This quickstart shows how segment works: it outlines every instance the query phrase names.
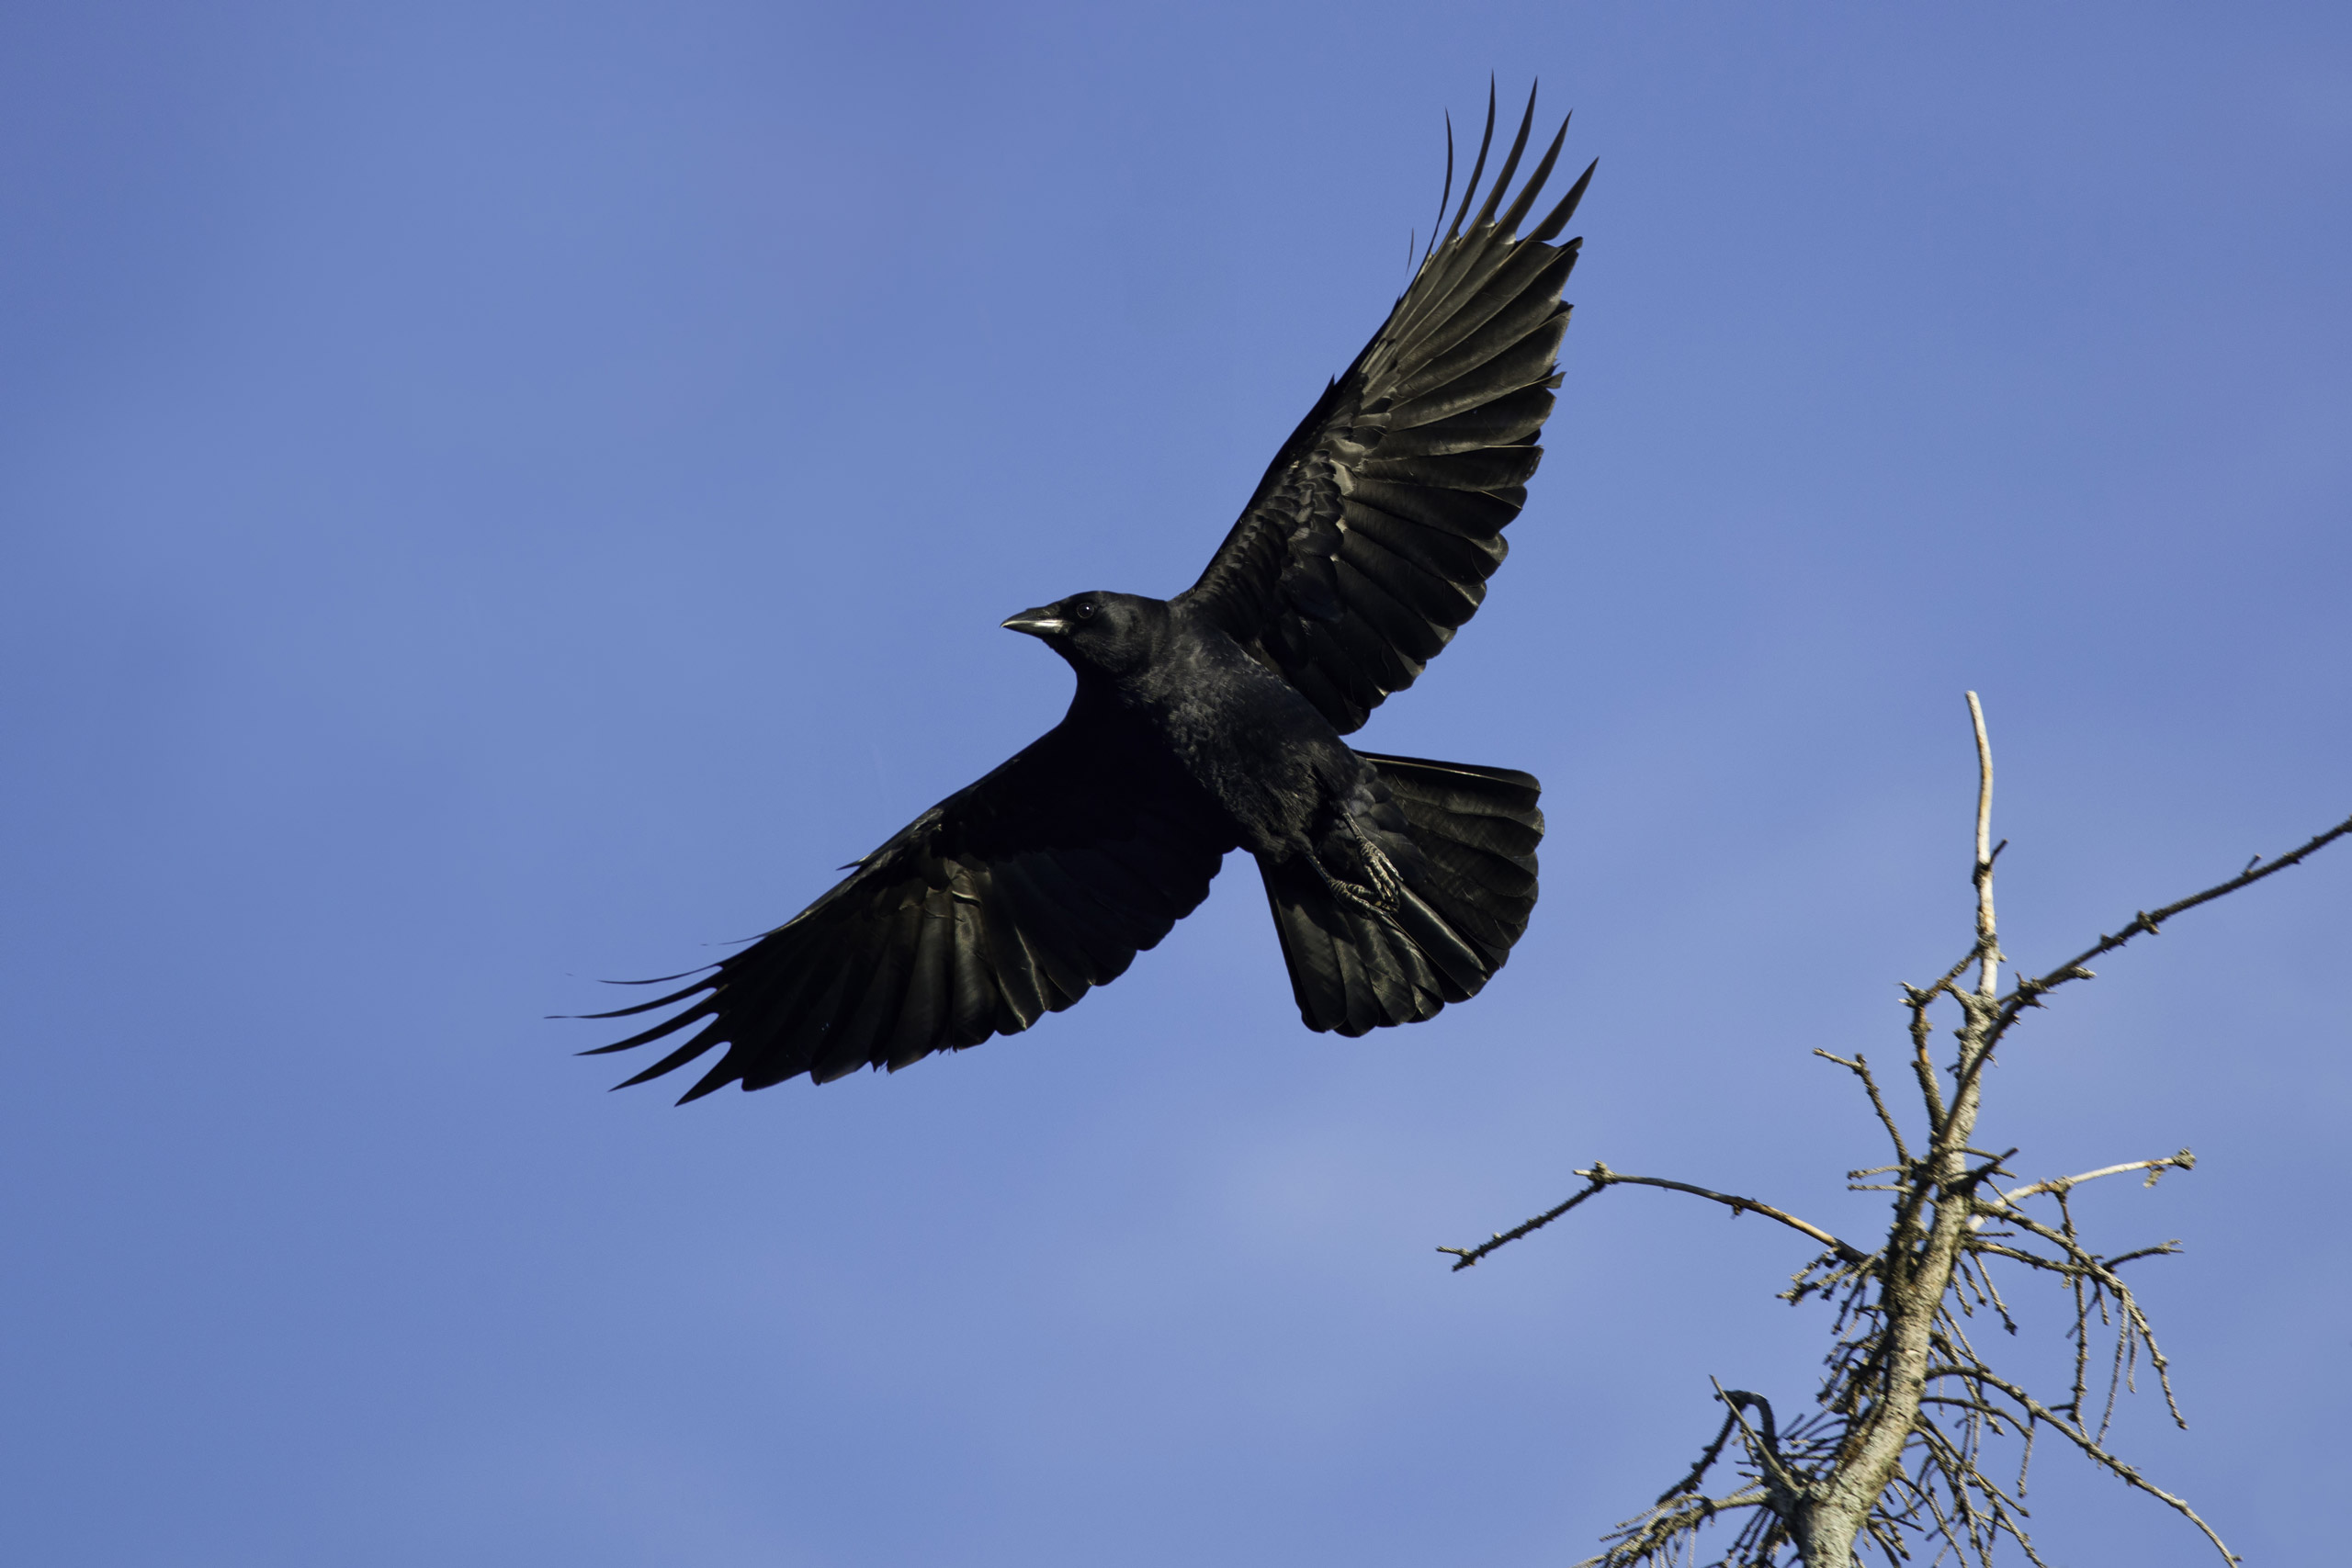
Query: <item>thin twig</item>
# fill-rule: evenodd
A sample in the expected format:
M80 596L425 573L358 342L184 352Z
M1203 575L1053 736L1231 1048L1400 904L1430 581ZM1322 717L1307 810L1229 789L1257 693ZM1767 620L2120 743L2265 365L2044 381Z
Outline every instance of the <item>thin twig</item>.
M1863 1056L1859 1053L1851 1060L1816 1047L1814 1055L1848 1068L1860 1078L1876 1113L1893 1143L1902 1167L1906 1168L1911 1164L1911 1156L1900 1129L1888 1109Z
M1717 1433L1687 1475L1658 1496L1653 1506L1661 1506L1677 1495L1696 1492L1707 1472L1717 1461L1735 1427L1737 1416L1736 1409L1728 1412Z
M1493 1234L1487 1241L1469 1248L1440 1247L1436 1250L1457 1257L1452 1271L1459 1271L1472 1266L1487 1254L1551 1224L1610 1185L1607 1181L1593 1180L1584 1189L1552 1209L1525 1222L1507 1232Z

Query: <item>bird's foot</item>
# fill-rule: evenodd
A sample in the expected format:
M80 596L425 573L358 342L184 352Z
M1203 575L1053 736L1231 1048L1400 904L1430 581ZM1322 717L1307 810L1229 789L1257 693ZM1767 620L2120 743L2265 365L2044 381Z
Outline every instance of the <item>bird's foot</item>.
M1379 847L1358 829L1351 816L1342 810L1340 817L1356 845L1370 885L1358 884L1335 875L1317 857L1309 852L1310 863L1334 896L1378 916L1393 915L1402 901L1403 883L1392 863Z

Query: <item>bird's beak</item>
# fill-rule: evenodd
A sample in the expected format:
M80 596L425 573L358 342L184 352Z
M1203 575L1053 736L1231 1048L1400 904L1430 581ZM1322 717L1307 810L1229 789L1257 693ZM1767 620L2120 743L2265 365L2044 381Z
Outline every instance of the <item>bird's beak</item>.
M1056 615L1052 606L1042 606L1021 612L1001 623L1003 627L1040 637L1050 637L1069 630L1069 623Z

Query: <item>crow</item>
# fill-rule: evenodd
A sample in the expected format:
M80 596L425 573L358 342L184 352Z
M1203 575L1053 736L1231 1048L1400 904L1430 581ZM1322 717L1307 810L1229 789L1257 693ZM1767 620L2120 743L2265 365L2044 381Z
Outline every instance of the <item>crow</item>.
M752 1091L805 1074L818 1083L1017 1032L1119 976L1204 899L1226 853L1238 847L1256 856L1298 1007L1307 1028L1348 1035L1424 1019L1480 991L1524 931L1535 900L1540 784L1524 772L1354 751L1344 739L1386 695L1408 686L1478 607L1538 463L1569 308L1559 298L1581 241L1555 243L1591 180L1592 166L1526 234L1518 233L1561 152L1566 121L1506 210L1498 211L1528 145L1534 96L1486 200L1471 218L1496 128L1491 87L1485 130L1463 199L1378 332L1287 438L1199 581L1170 600L1091 591L1018 613L1001 625L1042 640L1076 671L1076 694L1064 719L1012 759L921 815L798 915L657 999L592 1018L683 1010L590 1055L687 1037L622 1086L644 1083L726 1046L680 1104L734 1082ZM1451 201L1454 154L1450 126L1441 224Z

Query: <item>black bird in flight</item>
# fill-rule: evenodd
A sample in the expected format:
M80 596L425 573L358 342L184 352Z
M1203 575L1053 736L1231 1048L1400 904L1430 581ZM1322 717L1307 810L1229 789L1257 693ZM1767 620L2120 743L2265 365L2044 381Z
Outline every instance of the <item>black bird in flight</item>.
M1042 640L1076 671L1076 697L1060 723L1010 761L922 814L800 914L658 999L595 1018L684 1010L593 1055L687 1036L627 1084L643 1082L727 1047L680 1103L737 1081L751 1091L804 1074L818 1083L1017 1032L1119 976L1204 898L1223 857L1238 846L1256 855L1304 1021L1345 1035L1426 1019L1481 990L1524 930L1537 895L1538 781L1517 771L1356 752L1343 741L1388 694L1408 686L1479 605L1537 464L1568 309L1559 299L1581 242L1555 243L1591 179L1592 168L1525 234L1519 233L1560 152L1566 122L1506 209L1498 210L1527 147L1534 96L1492 186L1471 217L1495 129L1491 90L1485 134L1462 202L1380 329L1284 443L1198 582L1170 600L1091 591L1019 613L1002 625ZM1450 132L1443 221L1453 174Z

